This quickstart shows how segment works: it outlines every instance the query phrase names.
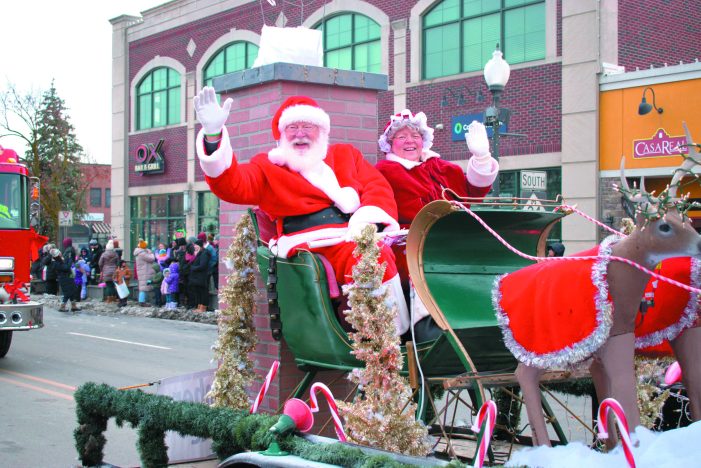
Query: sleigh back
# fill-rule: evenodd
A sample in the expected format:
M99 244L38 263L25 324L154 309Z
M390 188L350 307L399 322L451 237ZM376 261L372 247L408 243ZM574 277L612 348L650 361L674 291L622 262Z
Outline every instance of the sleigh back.
M491 233L469 214L446 201L436 201L424 207L412 223L407 241L407 260L411 278L419 295L439 327L444 331L443 336L436 341L422 363L433 374L449 375L466 371L488 371L515 369L516 361L504 345L492 305L492 287L497 277L534 263L512 252ZM535 211L520 205L510 207L473 204L472 209L505 241L520 251L533 256L545 255L547 236L552 226L565 215L546 205L543 211Z

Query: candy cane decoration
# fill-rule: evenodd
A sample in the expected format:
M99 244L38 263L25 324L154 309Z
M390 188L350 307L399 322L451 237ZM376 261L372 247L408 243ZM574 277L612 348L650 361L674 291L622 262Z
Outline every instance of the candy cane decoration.
M618 401L612 398L607 398L601 402L598 412L598 423L599 429L598 438L605 439L609 437L607 429L607 417L609 411L613 411L619 431L621 434L622 444L626 459L630 468L635 468L635 462L632 451L632 445L629 433L629 426L623 409Z
M313 413L318 412L319 408L316 395L317 391L322 391L328 403L332 418L334 422L335 430L339 441L344 442L346 441L346 437L341 420L338 413L338 409L331 391L324 383L316 382L310 387L310 408Z
M474 468L482 468L485 456L486 456L496 420L497 410L496 404L492 399L484 403L478 412L476 424L473 424L471 428L473 432L477 434L484 425L485 429L474 461Z
M250 414L256 413L260 404L261 404L264 397L267 392L269 387L277 372L279 365L279 361L274 361L256 398L250 410Z

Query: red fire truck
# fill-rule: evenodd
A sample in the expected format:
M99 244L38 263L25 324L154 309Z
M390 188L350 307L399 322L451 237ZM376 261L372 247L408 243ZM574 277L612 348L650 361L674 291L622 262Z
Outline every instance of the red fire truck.
M0 145L0 358L4 357L10 348L13 332L43 328L43 305L29 299L31 262L37 258L39 248L47 241L46 237L38 235L32 227L34 220L38 219L39 207L39 179L29 177L27 166L20 164L15 150L3 149Z

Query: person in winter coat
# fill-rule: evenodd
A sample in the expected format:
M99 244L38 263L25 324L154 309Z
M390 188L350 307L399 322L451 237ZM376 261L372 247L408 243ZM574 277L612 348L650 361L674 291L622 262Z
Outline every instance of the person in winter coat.
M91 239L89 243L89 247L91 258L89 265L91 269L91 284L97 284L100 274L100 269L99 264L100 258L104 251L103 247L100 245L96 239Z
M118 267L115 271L113 277L115 285L116 284L126 283L128 287L130 280L132 276L132 273L127 264L125 260L121 260ZM127 305L128 296L123 298L119 298L118 307L123 307Z
M75 248L73 245L72 238L66 236L62 243L64 249L62 255L64 259L69 262L72 267L75 262L78 255Z
M218 289L218 246L214 244L215 240L214 235L210 234L207 237L207 241L204 246L209 254L209 266L208 264L209 277L212 278L214 289Z
M117 301L117 293L114 280L114 274L119 264L119 258L114 248L113 241L111 240L107 242L105 252L100 257L98 265L100 272L100 282L104 282L106 286L105 291L105 302L110 303Z
M169 286L165 279L170 278L170 269L167 267L163 269L161 274L162 278L161 284L159 289L161 297L165 298L165 305L166 309L172 309L171 304L170 295L168 292Z
M190 266L190 273L188 281L188 287L190 291L189 295L193 305L197 307L197 312L201 313L206 312L209 297L209 252L203 248L201 239L197 241L194 245L195 258Z
M66 312L66 305L69 300L71 301L71 311L78 311L77 306L79 291L75 284L71 264L67 259L64 259L61 253L58 249L54 248L50 252L54 266L57 276L57 280L62 292L62 303L58 311Z
M188 286L191 263L194 259L194 244L186 244L186 246L177 252L176 256L179 268L179 304L190 308L194 307L192 300L189 296L189 291Z
M56 249L55 244L48 243L43 247L45 254L42 261L42 275L46 285L46 294L58 295L58 288L57 275L55 269L55 265L53 261L53 258L50 254L51 250Z
M75 284L78 289L79 293L78 299L81 300L87 297L87 289L88 280L90 276L90 268L85 260L81 258L76 262L74 266L75 276L74 280Z
M148 249L148 245L146 241L140 238L137 247L134 251L133 254L135 261L136 274L138 279L138 286L139 292L138 299L139 305L143 307L148 306L147 297L152 288L150 281L154 274L153 266L155 262L155 257L152 251Z
M154 273L152 277L146 283L152 287L155 294L154 297L154 305L159 307L163 304L163 300L165 297L165 293L162 294L161 288L163 283L164 275L158 262L153 262L152 267Z
M168 286L166 299L167 303L167 308L172 309L177 308L177 304L179 291L179 264L176 262L170 262L168 266L169 273L166 277L164 269L164 282Z

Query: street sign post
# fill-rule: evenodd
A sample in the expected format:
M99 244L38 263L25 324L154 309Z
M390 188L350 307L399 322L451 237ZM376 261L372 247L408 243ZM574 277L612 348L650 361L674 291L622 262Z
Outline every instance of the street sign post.
M59 211L58 214L58 225L61 227L69 227L73 225L73 212L71 211Z

